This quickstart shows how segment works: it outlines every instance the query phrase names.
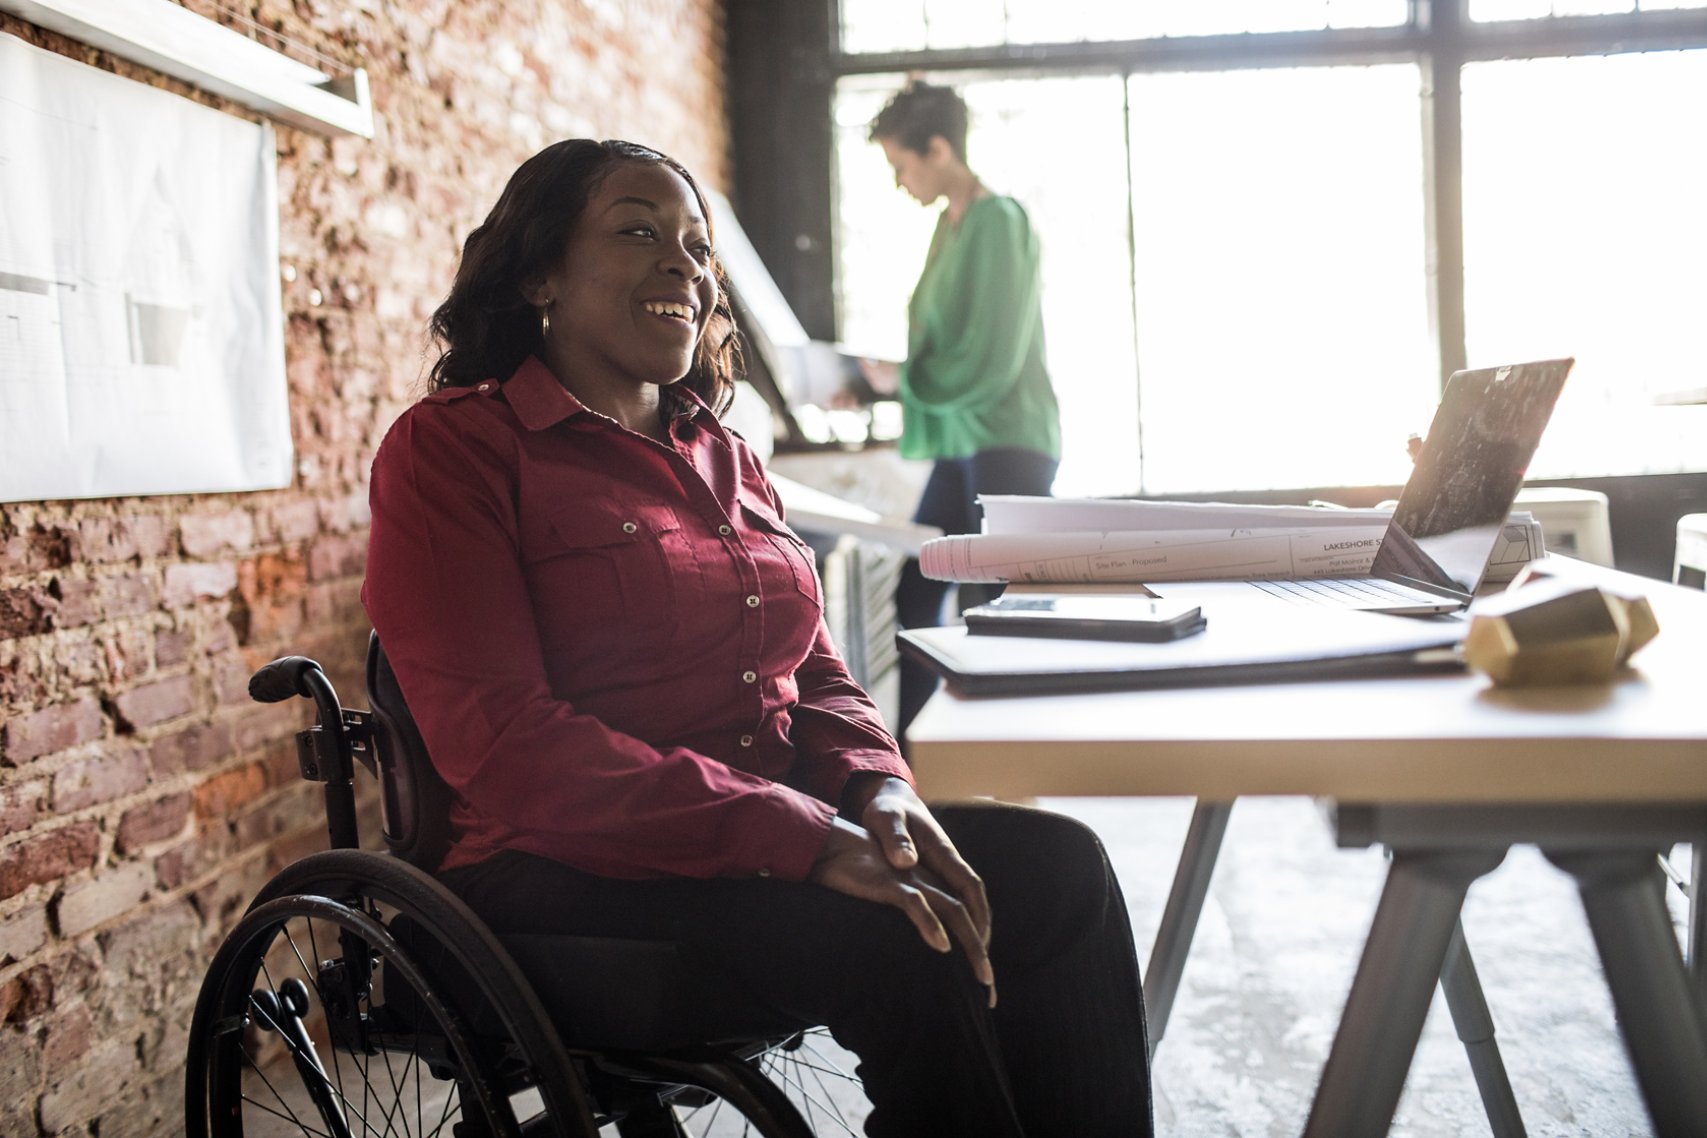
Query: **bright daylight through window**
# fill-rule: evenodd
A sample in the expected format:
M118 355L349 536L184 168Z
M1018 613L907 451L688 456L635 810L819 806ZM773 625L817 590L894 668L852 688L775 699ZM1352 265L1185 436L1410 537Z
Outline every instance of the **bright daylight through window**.
M1048 359L1062 404L1065 453L1057 493L1170 493L1401 483L1408 473L1405 437L1426 429L1438 392L1441 346L1431 325L1425 158L1426 66L1406 59L1250 66L1230 52L1192 68L1088 66L1004 75L998 66L927 73L960 89L973 112L968 157L987 184L1024 202L1042 239ZM1465 357L1471 366L1569 354L1580 361L1531 475L1560 477L1707 469L1707 408L1656 407L1657 395L1707 384L1707 213L1707 50L1466 62L1461 73ZM1103 5L1020 0L841 0L844 57L1024 43L1059 44L1245 32L1404 28L1410 8L1403 0L1232 0ZM880 151L865 139L870 118L907 75L847 68L835 91L839 336L855 350L896 359L905 349L905 300L916 280L935 218L896 188ZM1468 0L1469 21L1554 22L1555 17L1636 10L1635 0ZM1707 5L1640 0L1640 10Z

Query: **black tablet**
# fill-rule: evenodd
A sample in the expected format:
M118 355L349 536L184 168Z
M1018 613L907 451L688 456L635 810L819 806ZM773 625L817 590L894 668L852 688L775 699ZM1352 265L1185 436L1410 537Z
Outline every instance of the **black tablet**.
M1011 635L1150 641L1176 640L1201 631L1207 623L1197 605L1135 595L1081 594L1023 594L1003 596L965 611L963 618L970 634Z

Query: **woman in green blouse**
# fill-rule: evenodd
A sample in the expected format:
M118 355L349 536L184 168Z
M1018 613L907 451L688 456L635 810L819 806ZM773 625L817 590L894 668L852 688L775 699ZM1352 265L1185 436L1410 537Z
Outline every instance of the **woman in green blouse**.
M894 96L871 122L870 138L881 145L900 186L925 206L945 200L922 273L909 304L908 357L900 366L867 365L865 378L878 393L898 392L903 410L902 456L935 462L914 518L954 535L980 529L979 494L1049 494L1060 456L1059 412L1046 367L1040 296L1040 249L1023 207L1016 200L990 192L966 163L967 107L954 90L915 81ZM948 585L924 579L915 560L907 565L897 595L898 618L905 628L940 624ZM903 664L899 734L930 695L935 681L925 669L908 661Z

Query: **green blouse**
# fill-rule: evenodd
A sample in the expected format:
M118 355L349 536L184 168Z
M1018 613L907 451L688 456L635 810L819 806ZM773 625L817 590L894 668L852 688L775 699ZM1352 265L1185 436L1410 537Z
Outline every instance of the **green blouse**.
M990 196L972 201L956 227L942 214L925 267L910 302L908 357L899 370L903 413L902 456L917 459L958 458L1000 446L1028 448L1058 458L1060 454L1059 412L1046 369L1040 297L1040 248L1023 208L1010 197Z

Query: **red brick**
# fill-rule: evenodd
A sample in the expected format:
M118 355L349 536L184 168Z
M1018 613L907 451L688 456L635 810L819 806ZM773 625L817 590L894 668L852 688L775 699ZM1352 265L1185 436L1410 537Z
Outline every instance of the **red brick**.
M128 746L110 748L103 753L66 765L55 774L52 785L52 806L55 813L68 813L135 793L147 785L147 761L145 753L139 748Z
M116 519L105 517L83 518L78 525L79 547L82 561L94 564L108 563L126 560L136 555L136 544L131 531Z
M48 931L45 906L36 905L27 907L5 918L0 918L0 967L4 967L28 957L47 943Z
M239 646L235 629L228 618L217 621L205 628L202 649L204 655L211 657L220 655L234 650Z
M214 513L185 515L179 519L180 542L185 553L195 558L210 558L227 551L245 551L253 546L255 537L254 518L245 510L237 509Z
M238 749L246 752L267 746L279 740L293 738L296 732L310 725L312 721L312 710L306 701L291 700L273 704L251 704L236 722L235 741Z
M156 558L164 555L170 548L172 526L169 518L155 513L125 518L124 523L135 542L137 555L143 559Z
M94 1022L87 1005L79 1001L70 1008L62 1011L48 1027L42 1046L43 1059L49 1070L57 1070L77 1061L87 1052L94 1038Z
M225 930L232 926L259 890L277 871L278 866L266 859L251 858L244 861L235 871L213 877L190 893L189 900L206 925L214 930ZM317 849L325 849L323 835Z
M0 1023L21 1024L53 1008L53 976L46 965L37 965L0 985Z
M99 852L99 833L95 821L84 821L44 833L33 835L0 850L0 900L14 896L32 885L55 881L93 865Z
M315 784L297 781L256 809L238 819L234 833L240 847L249 848L307 830L312 831L317 842L324 846L326 839L326 824L322 788Z
M58 522L44 525L40 524L34 527L30 535L30 544L39 557L39 564L48 568L60 568L72 564L78 557L78 543L75 528Z
M134 515L127 517L111 517L99 516L80 519L78 526L79 560L92 564L107 564L135 559L150 559L162 555L169 547L171 527L168 519L158 515Z
M57 602L52 618L53 627L60 629L70 629L94 623L101 619L101 609L99 597L100 587L98 582L92 580L58 577L49 582L49 593Z
M39 697L31 693L39 686L39 678L31 674L17 643L0 640L0 708L10 708L22 704L36 702ZM0 725L0 739L3 739L3 725ZM0 747L1 755L4 747Z
M312 537L320 531L320 513L319 504L315 499L305 498L286 504L275 506L270 510L270 520L277 541L288 544L300 542Z
M287 785L301 778L301 771L295 739L291 737L274 741L268 744L262 756L261 760L266 771L269 785L276 786Z
M193 681L190 676L180 675L140 685L116 697L113 703L122 726L131 730L143 728L186 715L195 709L196 703Z
M39 588L25 586L0 590L0 639L11 639L40 634L51 630L53 613L58 607L58 601Z
M324 529L329 533L344 534L366 527L372 517L366 492L359 491L341 498L323 501L320 506L321 518Z
M260 764L248 764L210 779L194 790L195 815L200 819L229 821L244 807L259 798L266 791L266 778Z
M114 846L120 854L131 854L144 845L180 835L188 819L192 802L191 796L188 792L173 794L129 809L120 818Z
M312 543L309 552L309 575L312 580L318 581L333 577L361 575L365 567L366 542L364 537L331 536L321 538Z
M232 754L231 729L223 722L196 723L155 740L150 749L151 764L157 776L163 778L188 771L199 771L217 765Z
M70 1072L54 1072L49 1090L41 1097L40 1116L44 1132L57 1135L85 1128L85 1124L114 1102L129 1099L140 1063L134 1039L103 1039Z
M215 870L234 854L229 830L223 825L219 825L190 840L169 849L155 858L155 871L159 886L165 890L174 890Z
M361 601L361 579L343 579L313 585L308 593L307 618L311 625L322 628L327 627L366 626L366 614Z
M308 569L301 555L293 554L265 554L240 564L238 568L239 592L251 603L266 601L274 602L299 598L306 592Z
M59 704L18 716L6 724L0 756L6 764L16 766L43 755L53 754L100 738L104 733L105 720L99 702L92 696Z
M248 684L252 671L241 659L228 657L214 663L212 681L216 703L220 706L248 706L252 701L248 691Z
M109 635L103 637L100 642L110 686L119 687L132 678L148 674L152 669L153 636L148 628L131 626L119 628Z
M263 604L246 610L246 624L241 628L240 642L246 646L265 645L281 645L289 648L299 637L310 618L301 599L278 604Z
M187 629L164 629L156 632L154 638L154 663L158 669L170 669L188 662L193 644L193 633Z
M0 787L0 836L21 833L30 828L45 816L47 789L46 780L38 780Z
M137 571L104 578L100 583L101 609L104 618L110 620L142 615L154 609L160 600L152 571Z
M146 896L155 876L152 867L146 863L130 862L103 872L91 880L65 888L53 902L55 923L62 938L75 938L99 926L107 924L136 909Z
M166 569L161 603L170 610L192 606L199 598L217 598L229 595L236 586L237 576L236 565L226 562L212 563L186 563L169 565Z

